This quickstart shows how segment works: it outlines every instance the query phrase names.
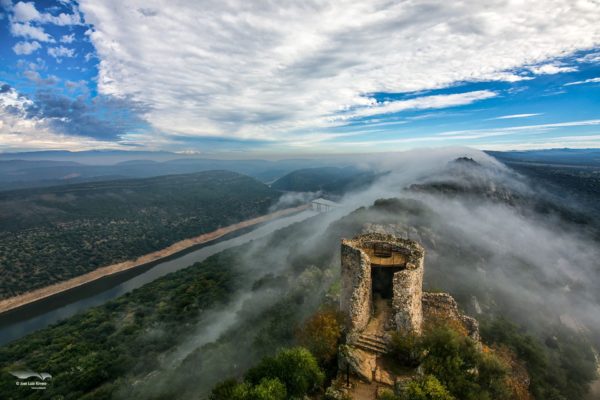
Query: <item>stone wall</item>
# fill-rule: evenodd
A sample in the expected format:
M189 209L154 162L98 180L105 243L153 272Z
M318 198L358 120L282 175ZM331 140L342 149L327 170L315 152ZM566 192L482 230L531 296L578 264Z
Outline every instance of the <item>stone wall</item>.
M416 265L412 263L408 263L405 269L394 274L393 285L393 300L392 305L394 312L394 317L397 330L405 332L412 332L418 334L422 332L423 313L422 312L422 292L423 274L424 270L423 265L423 259L421 258Z
M371 265L366 255L359 249L355 248L344 239L341 249L341 269L342 288L340 300L341 310L345 315L350 332L363 330L369 321L371 314L372 301L371 296L372 285L371 272Z

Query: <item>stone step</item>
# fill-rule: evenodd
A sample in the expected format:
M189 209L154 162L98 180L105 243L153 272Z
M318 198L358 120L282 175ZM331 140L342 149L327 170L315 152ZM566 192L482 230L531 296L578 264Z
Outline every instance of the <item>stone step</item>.
M378 353L386 353L387 351L387 347L385 343L377 340L373 340L369 338L365 338L361 336L357 339L356 345Z
M363 350L374 353L380 354L384 354L388 351L387 350L370 344L365 342L358 341L353 345Z
M387 347L387 343L386 340L381 337L377 336L369 335L362 334L359 338L360 339L367 342L372 343L376 345Z
M385 341L385 337L383 335L379 335L362 333L360 336L361 337L379 341Z
M376 343L359 339L357 342L357 343L361 343L367 346L368 346L379 349L383 351L387 350L387 346L383 345L384 344Z

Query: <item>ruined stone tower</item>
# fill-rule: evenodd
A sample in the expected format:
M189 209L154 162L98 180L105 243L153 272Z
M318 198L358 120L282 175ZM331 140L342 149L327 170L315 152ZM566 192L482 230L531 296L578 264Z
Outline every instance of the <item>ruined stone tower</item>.
M342 280L341 309L347 318L350 335L362 332L367 326L374 310L374 298L383 299L391 304L393 329L421 334L423 320L422 301L422 288L424 265L424 249L415 241L399 238L389 234L372 232L360 235L350 240L343 240L341 248L341 276Z
M422 289L424 266L424 248L413 240L399 238L388 232L399 232L398 226L366 224L363 228L369 231L349 240L343 240L341 247L341 281L342 287L340 299L341 312L345 315L348 327L345 343L340 345L338 355L338 383L329 388L341 398L345 395L355 398L376 398L374 389L383 387L396 388L398 384L419 376L418 368L411 374L390 370L382 357L390 351L394 331L419 335L431 328L443 324L450 326L460 334L469 337L479 344L479 328L476 320L461 313L455 300L448 293L426 293ZM373 397L365 396L369 392L373 393Z

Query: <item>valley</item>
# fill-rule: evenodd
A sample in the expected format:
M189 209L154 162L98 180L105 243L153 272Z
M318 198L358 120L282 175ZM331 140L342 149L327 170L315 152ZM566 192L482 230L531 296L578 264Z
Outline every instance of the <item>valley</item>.
M285 376L266 372L270 363L292 362L297 357L315 357L315 387L303 389L313 399L323 399L338 372L338 348L347 334L338 316L341 291L339 241L376 229L393 230L398 236L417 241L425 248L424 292L449 292L461 312L478 319L482 343L500 356L499 366L510 361L522 366L497 375L515 384L510 391L478 381L479 389L469 389L455 379L470 379L467 371L439 372L443 362L438 357L423 361L437 383L454 396L474 390L495 390L493 398L537 398L584 399L587 385L595 379L596 365L593 350L597 345L598 332L585 311L599 301L592 289L598 282L592 272L597 267L594 240L578 222L557 211L574 205L560 204L544 208L538 204L557 201L531 194L525 184L529 179L479 156L476 164L449 160L443 168L409 184L389 173L361 192L363 200L392 189L397 194L357 207L354 193L340 202L339 208L295 223L253 241L214 253L203 261L158 278L130 292L0 347L0 369L26 368L54 371L54 380L45 395L87 399L114 398L189 398L234 399L232 390L267 390L258 383L264 378L276 379L290 390ZM442 326L436 336L425 336L422 346L444 346L445 339L458 346L455 358L490 366L469 352L470 344ZM13 381L7 375L0 379L0 393L10 393ZM396 363L406 359L400 341L392 354ZM566 314L586 329L581 331L562 323ZM26 398L36 395L24 391L18 393ZM562 265L578 266L576 270L565 269ZM587 281L579 277L586 270ZM586 293L586 304L579 294ZM566 286L578 289L565 292Z
M193 174L129 180L109 181L4 192L0 194L0 271L5 277L0 284L0 300L71 279L102 267L118 269L123 267L106 267L114 264L131 265L131 261L152 252L167 248L177 242L200 235L249 219L267 214L280 195L255 179L227 171L210 171Z

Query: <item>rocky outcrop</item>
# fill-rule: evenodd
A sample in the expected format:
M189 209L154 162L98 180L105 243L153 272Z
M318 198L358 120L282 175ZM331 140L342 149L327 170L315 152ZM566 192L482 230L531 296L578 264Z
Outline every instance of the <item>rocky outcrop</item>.
M376 360L376 356L374 353L360 349L350 345L342 345L339 350L338 361L338 368L345 373L347 371L351 374L366 382L371 382L374 377L374 373L377 369Z
M434 325L436 324L445 323L450 325L478 342L480 341L479 326L477 320L461 313L455 300L452 296L446 293L433 293L425 292L422 296L422 306L425 323Z

